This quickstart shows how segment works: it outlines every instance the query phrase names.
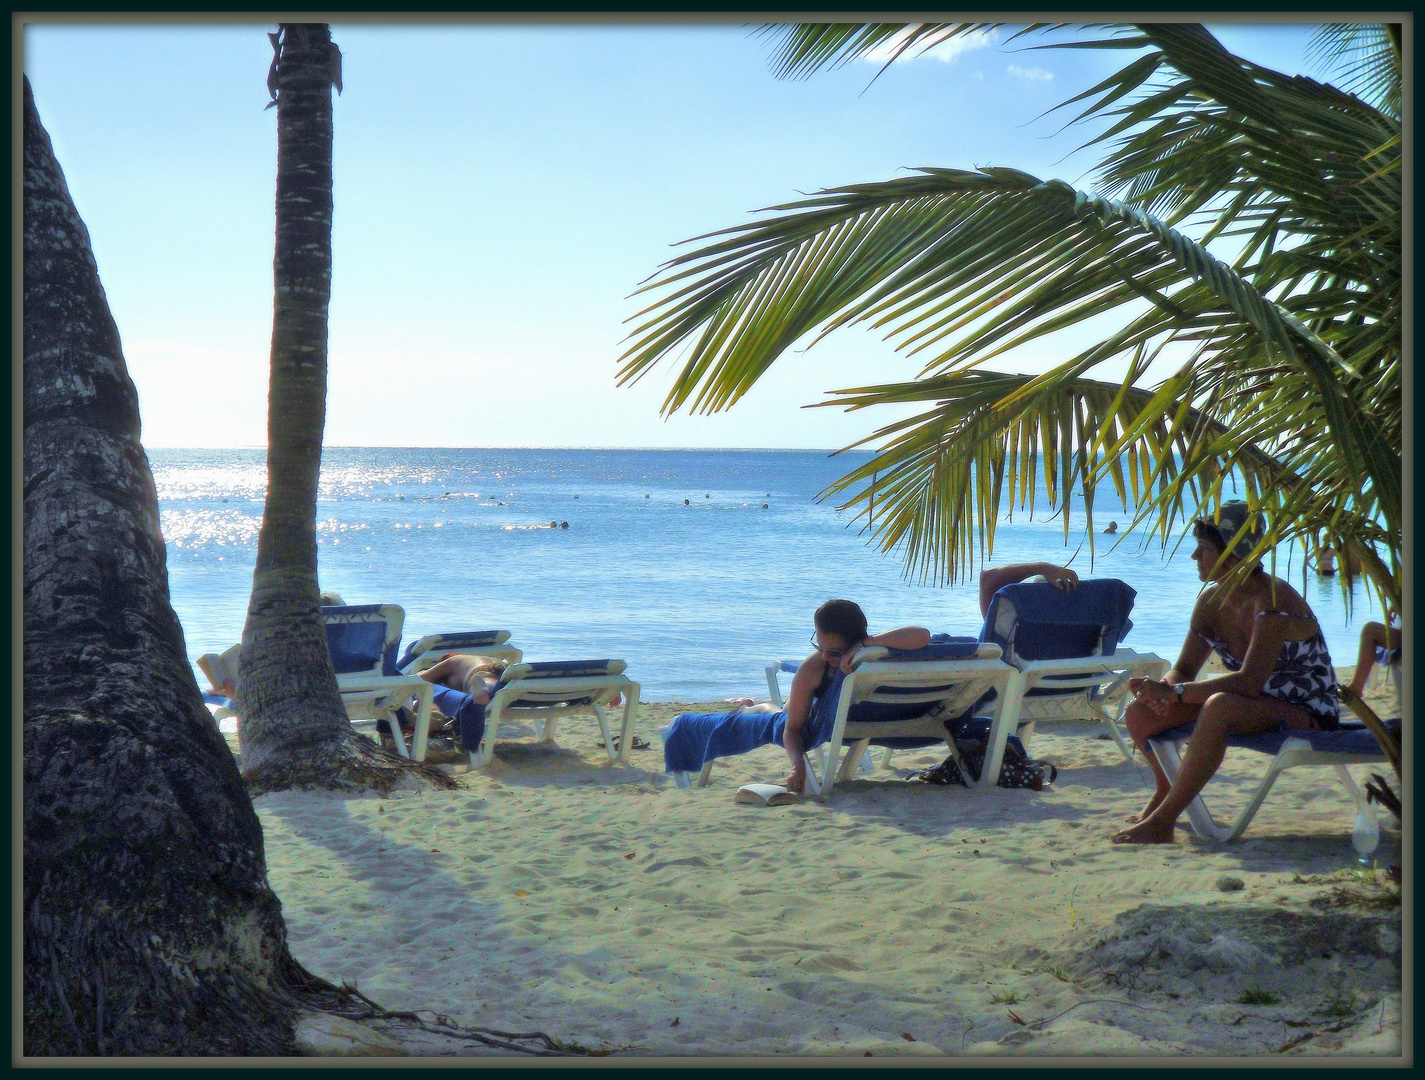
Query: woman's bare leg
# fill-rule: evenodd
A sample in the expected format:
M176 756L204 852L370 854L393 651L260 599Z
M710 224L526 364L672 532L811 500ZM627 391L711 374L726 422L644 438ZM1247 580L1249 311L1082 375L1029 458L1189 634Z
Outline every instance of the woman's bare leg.
M1125 711L1124 720L1135 745L1144 755L1155 779L1155 790L1141 812L1126 819L1133 824L1143 820L1153 813L1166 796L1171 786L1156 757L1146 748L1146 739L1181 724L1191 722L1197 715L1199 706L1173 704L1165 706L1165 712L1159 713L1143 702L1133 701Z
M1362 695L1367 681L1375 662L1376 648L1387 648L1388 636L1386 625L1379 622L1366 622L1361 630L1357 662L1349 687L1358 697Z
M1230 735L1277 730L1284 721L1299 722L1304 729L1311 726L1309 717L1296 707L1268 697L1249 698L1238 694L1217 693L1201 706L1197 722L1176 779L1154 809L1136 825L1115 835L1112 842L1133 844L1171 843L1176 820L1220 767L1225 754L1227 739Z

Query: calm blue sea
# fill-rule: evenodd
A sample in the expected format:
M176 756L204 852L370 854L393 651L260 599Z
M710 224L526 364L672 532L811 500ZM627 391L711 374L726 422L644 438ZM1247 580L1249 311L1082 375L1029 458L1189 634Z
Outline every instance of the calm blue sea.
M592 450L327 448L324 459L317 517L321 584L351 603L395 602L406 610L405 641L438 630L508 629L528 659L623 658L646 700L698 701L765 692L765 663L808 654L814 608L831 596L854 598L867 612L872 632L910 623L952 633L977 634L981 620L973 584L936 587L905 580L899 554L882 555L816 494L866 457L779 450ZM265 450L151 450L174 605L183 624L189 657L226 648L241 638L265 488ZM1199 584L1185 544L1175 555L1131 536L1110 552L1106 536L1090 568L1087 549L1066 548L1059 519L1048 520L1042 503L1034 520L1020 510L998 527L993 563L1045 559L1071 564L1083 576L1119 576L1139 591L1127 645L1175 658ZM1312 574L1304 584L1337 664L1352 663L1360 623L1379 616L1374 600L1357 584L1350 625L1337 581ZM1302 588L1300 556L1285 576ZM568 521L569 529L549 529L550 521Z

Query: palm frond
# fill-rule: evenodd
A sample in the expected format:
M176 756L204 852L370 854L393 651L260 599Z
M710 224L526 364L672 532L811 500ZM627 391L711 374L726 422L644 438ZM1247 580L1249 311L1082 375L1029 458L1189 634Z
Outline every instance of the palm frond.
M1328 23L1316 28L1308 46L1308 57L1326 67L1340 70L1342 88L1361 97L1397 120L1401 118L1401 49L1398 25L1393 30L1389 24L1354 23Z
M887 53L882 71L897 59L908 54L913 55L956 36L984 31L998 24L954 23L919 23L864 24L848 23L804 23L800 24L766 24L759 28L759 35L781 35L782 42L771 58L773 73L777 78L806 78L820 70L833 69L883 50Z

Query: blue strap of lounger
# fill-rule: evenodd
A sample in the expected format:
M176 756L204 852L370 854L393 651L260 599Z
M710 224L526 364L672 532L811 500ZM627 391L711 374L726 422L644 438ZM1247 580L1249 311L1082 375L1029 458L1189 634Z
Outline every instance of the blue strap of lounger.
M500 631L471 631L440 634L429 651L462 652L483 647L490 647L497 644ZM395 666L403 671L418 655L415 650L421 639L418 639L408 647Z
M1226 745L1275 755L1289 737L1306 741L1314 751L1329 753L1346 753L1384 757L1381 747L1371 732L1358 722L1346 721L1340 728L1327 731L1303 730L1254 733L1229 736ZM1189 739L1195 726L1193 722L1169 729L1151 738L1178 741ZM1398 718L1384 721L1387 729L1397 733L1402 722Z
M537 662L517 665L523 669L517 678L551 678L607 675L611 664L618 662L608 659L596 660ZM502 678L506 681L510 679L513 669L509 669Z

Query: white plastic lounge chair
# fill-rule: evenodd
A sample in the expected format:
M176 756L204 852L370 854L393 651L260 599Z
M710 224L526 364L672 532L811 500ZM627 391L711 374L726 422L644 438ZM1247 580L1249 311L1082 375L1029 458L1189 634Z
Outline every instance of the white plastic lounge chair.
M1168 661L1152 653L1140 653L1117 644L1133 625L1128 617L1136 591L1118 579L1085 579L1069 594L1046 582L1022 582L1002 587L992 598L980 639L1001 646L1005 660L1024 675L1023 698L1016 719L1019 737L1027 748L1037 722L1087 719L1101 721L1124 756L1131 762L1134 750L1117 723L1131 699L1126 684L1131 677L1159 678L1171 667Z
M905 653L876 646L860 650L853 661L853 668L842 683L830 737L825 744L806 753L808 792L822 802L829 798L837 780L849 780L858 768L864 768L869 747L892 740L931 745L940 741L958 758L945 723L964 714L992 689L997 693L993 704L985 708L994 714L985 761L978 781L966 772L965 780L973 789L997 782L1007 736L1012 733L1022 679L1016 670L1002 661L999 646L969 642L970 654L958 659L907 659ZM795 671L798 665L786 660L767 666L768 686L775 704L782 704L777 672ZM712 762L704 766L698 785L707 785ZM911 705L919 706L908 717L904 714Z
M446 656L453 653L491 656L515 664L521 662L522 650L507 644L511 636L508 630L427 634L411 644L395 666L403 674L414 675L433 666Z
M507 718L532 718L539 741L552 746L559 717L571 714L595 715L611 762L628 763L632 721L637 711L640 686L623 675L627 665L621 660L604 660L521 663L506 668L485 712L485 729L477 749L467 749L472 769L481 767L491 760L501 721ZM616 756L605 710L620 693L624 696L623 717Z
M349 718L357 724L386 720L399 754L423 762L426 753L434 686L419 677L399 673L394 665L406 614L398 604L323 606L322 613L327 633L328 645L341 696ZM417 701L413 746L408 751L395 710L408 703L413 696Z
M1374 737L1359 721L1342 719L1341 727L1334 731L1271 732L1229 737L1226 745L1273 755L1265 776L1237 820L1229 825L1218 824L1199 793L1186 808L1191 829L1201 838L1222 842L1234 841L1244 833L1282 771L1298 767L1333 767L1354 800L1357 813L1353 839L1361 856L1371 853L1377 845L1379 834L1377 816L1348 770L1347 765L1380 763L1389 760ZM1182 746L1189 741L1194 724L1185 724L1146 740L1149 749L1153 752L1171 782L1180 769Z

